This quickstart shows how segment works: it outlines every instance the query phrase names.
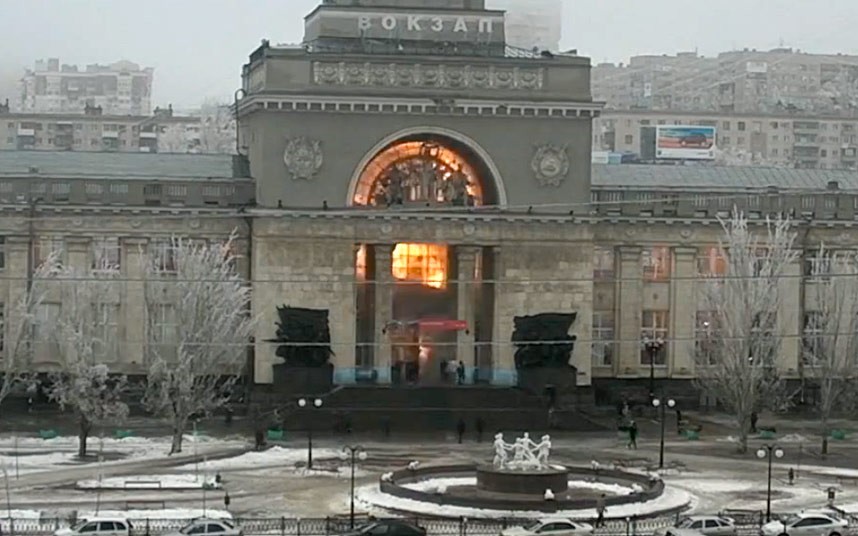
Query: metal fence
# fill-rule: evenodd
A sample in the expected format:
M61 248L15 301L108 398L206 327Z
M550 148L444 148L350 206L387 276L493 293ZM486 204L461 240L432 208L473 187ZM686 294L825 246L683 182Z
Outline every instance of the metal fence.
M350 520L346 517L310 518L238 518L234 520L247 536L332 536L350 531ZM510 518L489 520L464 518L452 519L421 517L405 517L400 519L424 527L430 536L478 536L497 535L506 528L520 525L527 520ZM643 518L609 519L595 531L597 536L650 536L658 529L671 526L680 518L681 513L653 518ZM7 518L0 518L0 536L50 536L58 529L68 527L76 521L73 517L65 518ZM132 536L156 536L177 530L188 523L187 519L131 519ZM765 522L765 514L757 511L726 511L718 514L729 517L735 520L739 536L757 536L761 525ZM365 517L357 517L354 526L364 525L370 519ZM579 520L593 522L592 518ZM851 516L846 516L852 524Z

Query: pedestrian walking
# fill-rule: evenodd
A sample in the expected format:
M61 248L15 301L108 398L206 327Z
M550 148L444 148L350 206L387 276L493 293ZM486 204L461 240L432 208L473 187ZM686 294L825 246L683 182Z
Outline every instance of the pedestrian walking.
M463 439L466 429L465 420L460 418L457 424L457 427L458 443L461 444L463 443Z
M597 519L595 524L596 528L604 527L604 519L606 508L606 494L602 494L597 498L596 505Z
M750 427L751 427L750 431L751 433L755 433L757 432L757 428L758 416L757 412L752 412L750 418Z
M677 434L681 434L682 432L682 415L680 410L676 408L676 420Z
M485 424L482 418L478 416L475 423L475 427L477 434L477 442L481 444L484 430Z
M465 366L463 361L459 361L456 370L458 382L459 385L465 385Z
M638 428L636 422L632 421L630 425L628 430L629 438L628 448L636 450L637 446L636 441L638 433Z

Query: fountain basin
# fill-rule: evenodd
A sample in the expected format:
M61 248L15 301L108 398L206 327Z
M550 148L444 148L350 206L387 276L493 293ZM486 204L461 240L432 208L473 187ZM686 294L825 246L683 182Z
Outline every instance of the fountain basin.
M478 466L476 470L477 488L482 491L502 494L531 495L542 497L547 489L556 494L568 491L569 470L561 466L553 466L547 469L535 471L525 471L505 469L499 469L493 466Z

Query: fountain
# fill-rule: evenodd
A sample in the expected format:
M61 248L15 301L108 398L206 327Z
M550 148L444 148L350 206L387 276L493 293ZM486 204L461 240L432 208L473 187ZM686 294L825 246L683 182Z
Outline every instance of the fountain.
M569 470L562 466L551 465L549 461L551 446L550 436L544 435L539 443L535 443L526 433L512 443L505 443L503 433L498 433L494 439L495 455L491 466L477 466L477 490L496 493L523 495L537 495L542 497L548 489L554 494L568 491Z

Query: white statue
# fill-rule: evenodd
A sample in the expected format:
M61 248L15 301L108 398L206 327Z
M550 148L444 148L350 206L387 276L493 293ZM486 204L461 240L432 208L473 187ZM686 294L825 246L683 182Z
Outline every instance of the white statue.
M499 433L495 436L494 447L495 452L494 461L494 466L500 469L511 470L545 470L551 467L549 461L551 446L550 436L544 435L538 445L530 438L528 432L511 444L506 443L503 438L503 434ZM509 451L513 453L512 460L508 455Z

